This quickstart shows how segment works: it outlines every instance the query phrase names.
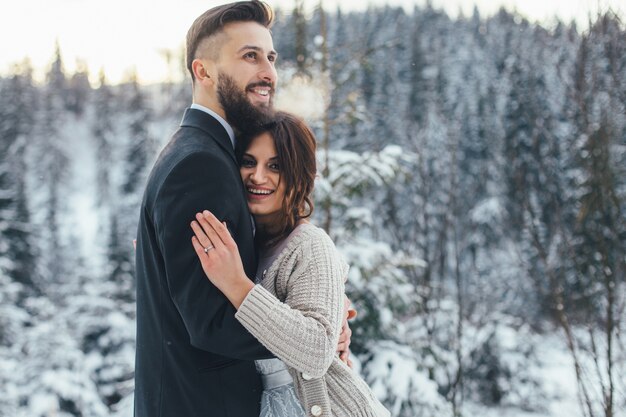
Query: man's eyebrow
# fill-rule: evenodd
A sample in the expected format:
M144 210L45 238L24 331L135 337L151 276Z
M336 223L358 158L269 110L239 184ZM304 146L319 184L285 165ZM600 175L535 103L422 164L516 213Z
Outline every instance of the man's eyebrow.
M253 50L258 52L262 52L264 50L263 49L257 46L253 45L244 45L244 46L240 48L237 52L238 53L242 52L245 50ZM276 51L272 50L267 53L270 55L277 56L278 54Z

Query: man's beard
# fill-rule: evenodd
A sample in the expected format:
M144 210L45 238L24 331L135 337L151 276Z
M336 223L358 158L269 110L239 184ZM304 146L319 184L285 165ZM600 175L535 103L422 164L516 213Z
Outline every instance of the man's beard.
M252 137L273 119L274 113L271 96L268 106L256 106L252 104L246 95L236 84L233 78L220 72L218 76L218 87L217 92L219 102L224 110L226 119L237 132L246 137ZM248 85L247 89L256 86L267 86L272 88L270 94L274 93L272 84L262 82Z

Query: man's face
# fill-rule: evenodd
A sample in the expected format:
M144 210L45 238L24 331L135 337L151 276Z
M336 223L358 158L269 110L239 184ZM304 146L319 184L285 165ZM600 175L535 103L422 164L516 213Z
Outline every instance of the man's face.
M225 37L215 67L217 71L217 85L218 97L228 117L227 106L224 106L224 94L234 94L233 87L239 95L243 95L252 106L262 109L271 109L277 78L276 70L274 65L277 55L274 50L272 38L268 29L255 22L237 22L227 24L223 30ZM222 85L225 81L229 82L227 86Z
M223 108L226 120L236 129L241 133L250 135L254 133L262 126L271 121L273 112L271 96L268 102L253 104L245 90L241 90L237 85L233 77L228 76L224 73L219 73L218 78L218 86L217 91L219 104ZM260 87L251 87L254 89Z

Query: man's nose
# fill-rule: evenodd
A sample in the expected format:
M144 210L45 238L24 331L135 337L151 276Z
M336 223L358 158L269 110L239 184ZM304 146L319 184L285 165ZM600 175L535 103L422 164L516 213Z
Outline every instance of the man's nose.
M272 62L266 59L261 68L259 72L259 77L264 81L275 85L277 80L277 73L275 68Z

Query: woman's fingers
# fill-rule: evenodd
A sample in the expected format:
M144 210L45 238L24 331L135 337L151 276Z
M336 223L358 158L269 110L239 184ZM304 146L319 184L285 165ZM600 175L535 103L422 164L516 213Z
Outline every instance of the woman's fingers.
M221 241L226 245L230 247L235 243L227 228L224 223L220 222L209 210L203 210L203 216L206 220L213 228L213 229L218 235Z
M192 236L192 244L197 254L201 261L202 262L207 254L205 253L204 246L201 244L196 236Z
M202 228L204 232L208 237L213 247L217 248L221 248L224 244L215 229L212 224L208 222L204 215L201 213L196 213L196 219Z
M206 233L204 227L200 223L196 221L192 221L191 226L194 232L196 237L203 248L209 248L214 247L212 241Z
M211 279L209 272L209 264L210 260L208 255L209 255L205 248L194 235L192 238L192 244L197 255L201 263L202 268L208 278Z

